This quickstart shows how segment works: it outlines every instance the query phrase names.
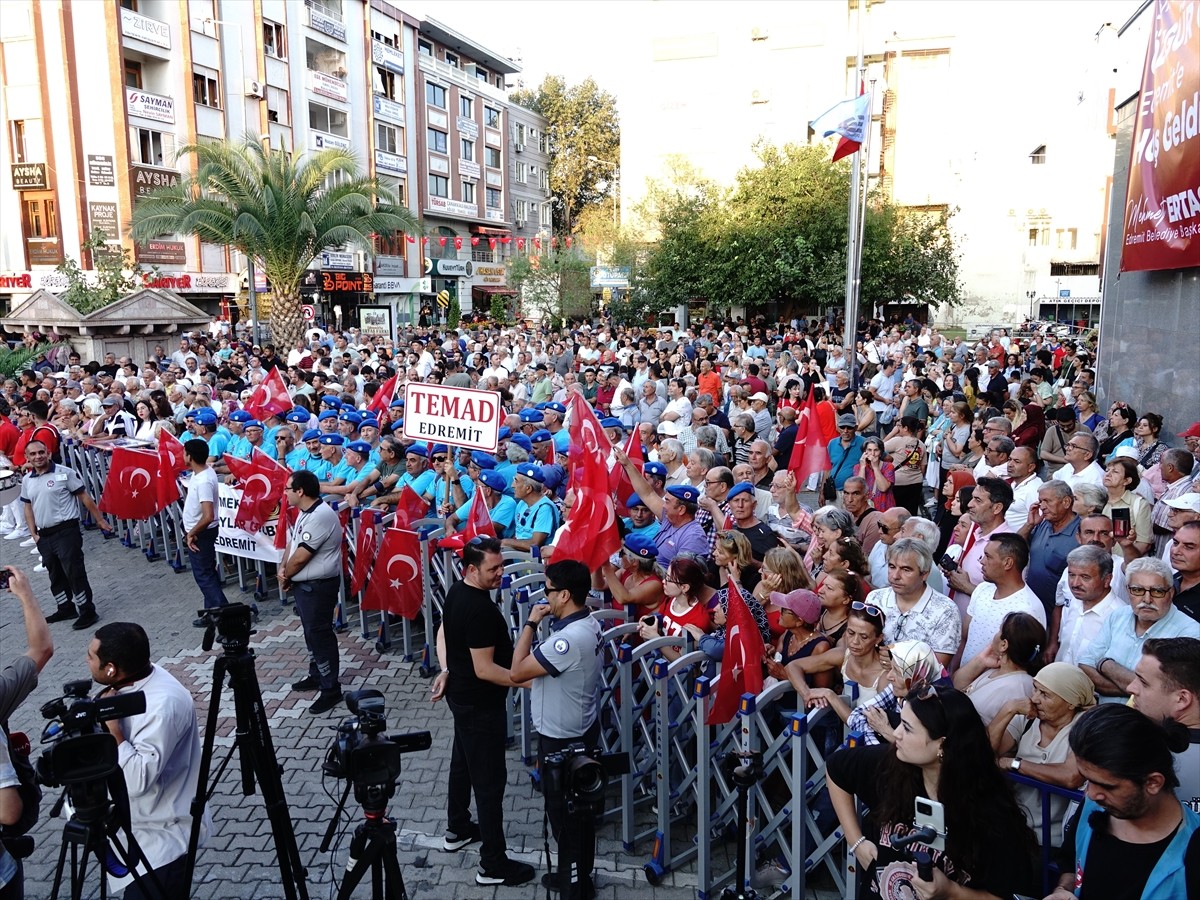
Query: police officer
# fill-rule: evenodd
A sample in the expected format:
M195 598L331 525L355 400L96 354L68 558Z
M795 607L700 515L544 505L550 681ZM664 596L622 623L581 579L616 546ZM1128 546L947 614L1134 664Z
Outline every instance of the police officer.
M80 501L105 533L113 530L84 488L84 484L76 470L52 461L46 445L39 441L30 441L25 448L26 461L32 470L23 478L20 496L24 504L25 521L49 575L51 590L59 608L47 618L48 623L76 619L73 629L82 630L94 624L98 618L84 564L79 515ZM74 601L77 596L83 600L78 610Z
M601 628L585 606L591 583L591 573L584 563L570 559L553 561L545 570L545 602L534 605L514 648L511 673L514 684L532 681L530 704L531 717L538 736L539 764L545 772L545 756L580 743L588 754L594 753L600 739L599 705L601 661L600 656ZM594 863L595 839L590 814L567 818L563 798L546 795L546 811L559 849L560 871L543 876L543 885L570 900L595 897L591 875ZM534 639L542 620L552 615L553 619L547 639L535 644Z
M296 609L301 619L306 644L311 656L308 676L291 685L295 691L321 691L309 710L313 715L324 713L335 707L342 698L339 676L338 642L333 629L333 617L338 597L340 581L342 527L336 512L320 499L320 485L315 474L305 469L291 474L286 491L288 503L300 510L297 520L290 530L287 550L279 568L279 580L283 589L292 591Z

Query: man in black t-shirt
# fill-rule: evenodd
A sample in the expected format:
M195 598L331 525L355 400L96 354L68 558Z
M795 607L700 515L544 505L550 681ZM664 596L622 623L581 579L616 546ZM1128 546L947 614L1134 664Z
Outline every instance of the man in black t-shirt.
M513 646L507 622L490 594L500 587L503 568L500 542L494 539L476 538L463 547L463 579L448 590L437 640L437 655L442 670L434 680L433 701L445 697L454 719L454 737L449 774L447 810L448 828L442 847L450 853L481 840L480 863L475 882L481 885L519 885L534 879L533 867L508 858L503 830L503 796L507 779L505 756L507 694L510 687ZM472 791L475 798L479 824L471 821L469 808Z

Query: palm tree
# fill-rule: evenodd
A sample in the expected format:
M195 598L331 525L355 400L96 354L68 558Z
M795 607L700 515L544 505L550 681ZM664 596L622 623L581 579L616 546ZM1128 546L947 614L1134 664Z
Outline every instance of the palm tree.
M186 145L177 149L177 155L193 155L197 162L196 174L182 178L178 185L161 189L135 205L131 227L133 240L143 241L169 233L196 235L206 242L233 246L261 265L270 284L272 337L278 346L288 347L304 333L299 285L309 264L322 250L356 244L371 249L374 234L420 233L422 229L414 214L396 204L389 191L374 179L362 176L357 158L349 151L331 149L305 154L273 150L248 134L240 142L226 141Z

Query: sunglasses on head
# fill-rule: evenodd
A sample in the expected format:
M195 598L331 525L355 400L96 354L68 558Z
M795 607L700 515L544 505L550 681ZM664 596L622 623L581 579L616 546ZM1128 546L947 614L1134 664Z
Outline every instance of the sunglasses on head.
M855 601L850 604L853 611L860 611L864 612L870 616L881 619L884 619L884 613L879 607L859 601Z

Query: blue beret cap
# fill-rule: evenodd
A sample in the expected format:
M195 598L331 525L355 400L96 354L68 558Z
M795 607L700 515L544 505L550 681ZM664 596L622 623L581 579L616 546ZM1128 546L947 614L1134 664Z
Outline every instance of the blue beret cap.
M259 420L251 419L243 424L245 429L254 428L263 429L263 425Z
M738 495L747 493L754 497L755 495L755 488L753 484L749 482L744 481L736 484L727 492L727 500L731 499Z
M624 426L620 419L611 416L602 418L600 422L601 427L606 429L609 428L616 428L624 430Z
M491 455L487 453L479 451L472 451L472 462L481 469L487 470L494 469L497 464L496 459Z
M327 409L320 412L318 416L319 421L324 421L330 419L336 419L338 416L338 412L331 409Z
M199 413L199 409L191 409L186 411L184 415L185 419L191 418L195 418Z
M362 418L360 414L356 411L350 410L348 411L343 411L340 415L338 420L342 421L350 422L356 425L361 424Z
M545 465L541 467L544 481L547 488L553 491L559 487L566 476L565 470L561 467L556 465Z
M341 446L344 444L344 440L343 436L337 433L327 433L322 435L319 440L322 445L328 445Z
M634 493L625 500L625 506L628 508L632 508L636 506L642 506L648 508L646 503L640 497L637 493Z
M520 411L519 417L522 423L530 424L541 423L544 418L540 410L527 408Z
M341 401L337 396L330 394L326 394L321 399L321 405L340 409L341 405Z
M360 424L360 428L367 427L371 427L378 428L379 426L377 419L372 416L363 415Z
M197 423L207 425L215 425L217 422L217 417L214 411L210 409L202 409L198 410L195 416Z
M530 436L530 439L533 444L548 442L552 441L552 435L547 429L539 429Z
M658 549L653 539L643 533L637 532L629 532L623 540L624 547L635 556L641 559L656 559L658 555Z
M667 488L667 492L680 501L691 503L696 503L699 498L699 489L691 485L674 485Z
M404 402L403 398L397 397L390 402L390 407L395 408L404 408Z
M368 442L362 441L353 441L348 444L346 449L352 450L364 456L369 456L372 451L372 447Z
M421 442L413 443L405 452L405 455L414 455L422 457L426 457L428 454L428 450L427 445Z
M448 446L444 443L435 443L429 447L429 453L431 457L439 453L448 453Z
M286 421L298 424L307 424L310 419L310 414L305 410L296 408L289 412L286 416Z
M657 462L648 462L643 467L643 474L647 476L656 476L666 478L668 474L665 464Z
M540 484L545 484L545 477L541 467L537 465L523 464L516 469L516 473L532 480Z
M522 433L518 433L511 436L511 443L521 447L528 452L532 451L532 442L528 436Z
M564 416L566 412L566 407L562 404L556 402L546 403L544 409L548 411L554 411Z
M251 421L252 418L250 414L244 410L235 410L230 412L227 417L230 422L238 422L245 423Z
M320 431L316 429L308 429L304 434L302 440L305 442L319 439L321 435Z
M498 440L504 440L509 438L512 434L511 429L506 426L502 426L499 430L498 435Z
M478 480L483 484L496 491L502 492L507 489L507 481L503 475L493 470L485 470L481 472Z

